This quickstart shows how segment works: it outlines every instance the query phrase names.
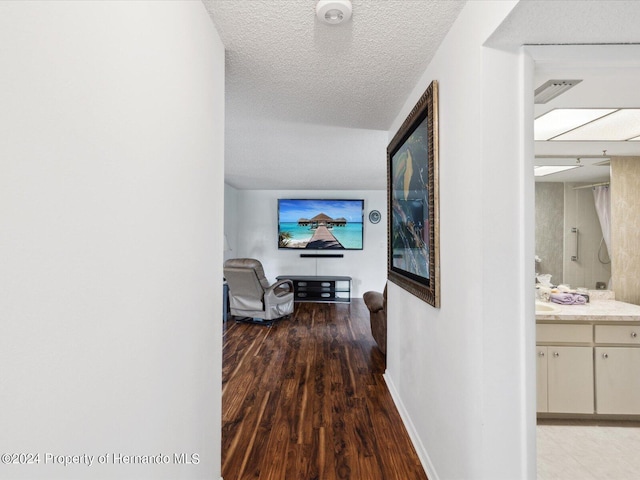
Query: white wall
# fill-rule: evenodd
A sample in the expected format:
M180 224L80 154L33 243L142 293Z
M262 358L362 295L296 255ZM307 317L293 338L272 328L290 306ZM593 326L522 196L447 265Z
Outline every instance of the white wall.
M389 131L390 140L431 81L439 80L441 309L434 309L394 284L389 284L387 380L431 479L522 479L535 477L535 395L533 364L533 252L532 97L533 64L521 54L500 52L482 47L485 40L507 16L517 2L468 2ZM524 287L526 278L532 279L530 291ZM525 198L529 201L504 201Z
M224 261L237 257L238 247L238 214L237 216L238 204L239 190L225 183L224 186L224 234L226 237L230 250L224 252Z
M314 275L346 275L352 277L352 297L361 297L363 293L369 290L381 291L386 281L386 244L387 212L386 191L340 191L294 190L236 190L226 185L227 197L237 196L236 208L232 209L230 205L225 205L225 220L232 218L236 220L228 224L229 238L235 237L235 245L232 257L246 257L257 258L262 262L266 274L271 281L280 274ZM300 258L300 251L278 250L278 226L277 203L278 198L365 199L364 235L363 250L347 250L339 252L344 254L344 258ZM380 211L382 218L378 224L373 224L368 221L368 213L374 209Z
M224 48L201 2L0 2L0 293L0 452L39 453L40 465L0 465L0 478L155 478L220 478L222 232L224 89ZM153 465L114 465L112 455L170 455L174 453L199 454L199 465ZM47 455L111 455L107 464L60 466L45 461Z

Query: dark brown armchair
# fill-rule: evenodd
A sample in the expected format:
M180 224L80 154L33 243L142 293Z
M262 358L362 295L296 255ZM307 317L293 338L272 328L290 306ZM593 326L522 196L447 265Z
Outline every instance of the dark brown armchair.
M363 295L363 299L370 312L370 322L372 334L380 350L386 355L387 333L387 314L386 310L387 302L387 289L386 284L383 293L372 291L365 292Z

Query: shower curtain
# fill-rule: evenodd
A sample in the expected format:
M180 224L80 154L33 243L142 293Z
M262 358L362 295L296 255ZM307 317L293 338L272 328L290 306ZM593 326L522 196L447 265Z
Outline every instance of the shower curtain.
M605 244L611 258L611 199L609 186L598 186L593 188L593 192L596 210L600 223ZM612 280L610 277L608 284L608 289L612 290Z

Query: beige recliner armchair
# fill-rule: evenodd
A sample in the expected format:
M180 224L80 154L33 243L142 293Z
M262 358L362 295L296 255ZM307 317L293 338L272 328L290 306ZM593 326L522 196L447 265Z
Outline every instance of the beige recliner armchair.
M274 320L293 313L294 307L294 296L293 283L289 280L281 280L271 286L266 278L262 265L258 260L249 258L238 258L227 260L224 265L224 275L229 287L229 300L230 312L232 316L243 317L239 320L252 321L258 323L270 323Z

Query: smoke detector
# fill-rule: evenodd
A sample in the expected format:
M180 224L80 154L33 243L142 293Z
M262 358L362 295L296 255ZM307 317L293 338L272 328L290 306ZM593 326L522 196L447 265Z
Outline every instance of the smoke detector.
M316 6L316 17L323 23L331 25L336 25L347 22L351 18L352 12L352 6L350 0L319 0Z

